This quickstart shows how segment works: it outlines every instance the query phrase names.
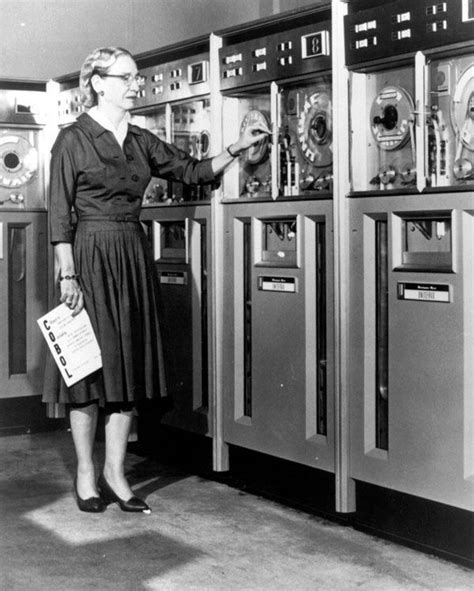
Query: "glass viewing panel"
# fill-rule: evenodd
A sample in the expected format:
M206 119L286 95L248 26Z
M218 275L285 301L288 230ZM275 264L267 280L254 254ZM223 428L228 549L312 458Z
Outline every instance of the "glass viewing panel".
M164 141L167 141L166 132L166 113L165 106L160 106L145 115L139 115L133 114L132 121L154 133L158 137ZM171 202L168 184L167 180L155 177L152 177L144 193L143 204L144 207L150 207Z
M369 191L404 190L416 188L414 74L414 66L395 69L367 74L356 74L352 76L351 99L351 178L353 191Z
M427 103L429 107L429 116L427 120L427 184L431 187L439 187L452 186L461 188L474 186L474 54L454 58L434 60L429 64L429 78Z
M250 198L271 197L272 188L271 175L271 145L267 137L242 153L239 158L239 197ZM270 104L270 97L267 93L239 99L238 112L238 118L240 122L240 132L248 126L260 122L271 129Z
M210 149L210 99L204 98L171 106L172 115L171 122L171 141L174 145L188 153L194 158L203 159L209 157ZM211 198L211 185L199 186L188 186L174 180L171 184L171 202L178 203L185 201L205 200Z
M450 215L438 215L434 217L421 216L404 218L402 222L402 267L412 270L438 270L445 271L452 270L452 223Z
M296 218L283 219L267 220L262 222L262 262L272 263L276 266L292 266L296 265L297 248L297 225Z
M170 259L176 259L185 260L186 254L186 236L185 221L180 221L178 222L165 222L160 224L161 230L161 258Z
M329 77L321 77L316 81L302 85L282 89L280 99L280 117L279 150L280 183L279 192L280 196L293 196L332 190L333 155L332 150L332 89Z

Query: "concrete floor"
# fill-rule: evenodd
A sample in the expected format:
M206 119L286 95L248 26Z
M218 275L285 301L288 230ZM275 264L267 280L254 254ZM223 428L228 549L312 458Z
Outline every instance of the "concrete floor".
M123 513L115 504L101 515L78 512L71 492L74 469L74 457L69 432L43 433L0 438L0 589L5 591L154 590L216 590L290 590L294 591L319 590L465 590L474 588L473 573L465 568L394 544L239 491L225 485L187 474L178 469L129 453L128 473L136 491L154 508L150 516ZM103 453L103 445L98 443L98 461Z

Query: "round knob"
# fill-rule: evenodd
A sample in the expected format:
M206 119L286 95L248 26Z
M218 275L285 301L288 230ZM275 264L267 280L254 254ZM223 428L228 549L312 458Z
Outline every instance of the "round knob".
M324 190L329 189L332 178L333 177L329 174L319 176L315 183L315 188L319 190Z
M309 190L312 186L315 180L315 177L311 174L310 174L300 181L300 186L302 190Z
M385 129L390 130L394 129L397 125L398 119L398 112L396 107L389 104L384 107L383 112L383 117L377 116L373 117L373 121L375 125L382 125Z
M380 170L379 175L380 182L384 185L386 185L393 182L396 176L396 172L394 168L390 166L386 169Z
M465 159L457 159L454 164L453 171L454 175L457 180L461 180L470 178L473 172L473 165L469 160Z
M251 194L257 193L261 184L258 178L256 177L251 177L247 180L246 184L246 188L248 193Z
M19 204L23 204L25 199L24 200L24 195L21 193L11 193L9 196L9 200L13 203Z

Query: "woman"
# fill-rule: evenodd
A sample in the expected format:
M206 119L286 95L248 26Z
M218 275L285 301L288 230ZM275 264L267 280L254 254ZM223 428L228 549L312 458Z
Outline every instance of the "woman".
M125 477L124 462L134 407L138 401L162 395L165 390L156 293L156 273L146 237L138 220L143 194L151 176L176 179L188 183L211 183L239 153L264 138L270 131L259 126L248 127L234 144L212 159L199 161L161 140L148 131L130 124L128 111L133 108L139 88L143 83L131 54L122 48L99 48L87 57L81 69L80 84L85 107L93 107L73 124L61 131L52 149L50 195L50 228L55 257L55 271L60 287L60 301L66 303L76 315L84 306L89 315L102 351L103 368L70 388L46 388L44 401L71 404L70 422L77 459L75 494L80 511L103 512L108 502L117 502L124 511L150 512L148 505L134 495ZM105 465L97 483L92 459L99 405L105 407ZM77 228L72 227L71 207L77 216Z

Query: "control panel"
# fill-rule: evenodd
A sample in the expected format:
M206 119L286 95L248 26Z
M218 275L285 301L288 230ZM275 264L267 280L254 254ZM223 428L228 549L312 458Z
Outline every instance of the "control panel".
M330 70L331 66L330 51L330 22L324 21L316 24L309 25L296 29L238 43L223 47L219 50L220 70L220 84L222 90L278 80L321 70Z
M433 48L459 42L470 41L474 38L474 10L472 0L446 0L442 1L430 0L400 0L369 9L358 11L345 17L346 43L346 64L350 66L390 56L395 56L420 50Z
M71 87L61 87L58 99L58 122L60 126L65 126L75 121L80 114L87 111L82 102L79 86L75 85Z
M139 92L136 104L137 108L157 104L177 101L194 97L205 95L209 93L209 53L205 52L176 60L145 67L140 67L140 72L145 78L145 85Z

